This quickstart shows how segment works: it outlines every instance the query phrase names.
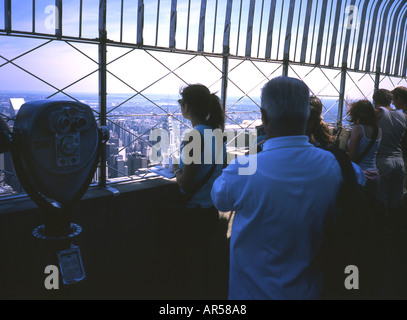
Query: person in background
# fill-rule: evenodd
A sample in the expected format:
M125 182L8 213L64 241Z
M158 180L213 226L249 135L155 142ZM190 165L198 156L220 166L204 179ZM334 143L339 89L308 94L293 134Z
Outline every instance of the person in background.
M333 223L337 214L337 197L340 186L343 180L340 166L331 152L313 146L305 133L310 111L310 96L308 86L300 80L288 77L279 77L271 80L263 87L261 95L261 115L266 137L262 152L242 157L238 157L226 167L214 183L211 194L215 207L222 212L236 211L231 232L230 244L229 299L236 300L257 299L322 299L322 274L316 266L316 259L322 247L325 229ZM354 165L355 172L359 183L363 185L365 181L365 174L358 166ZM248 174L242 174L243 170L253 162L257 163L256 170Z
M366 177L366 189L378 198L379 194L380 175L376 165L376 157L378 149L380 145L381 137L381 129L378 127L377 120L373 105L367 100L360 100L351 104L351 107L348 112L348 116L350 117L350 122L354 124L351 133L350 139L348 143L349 158L364 170Z
M335 142L335 137L331 133L328 126L323 120L322 114L323 106L321 100L315 96L310 96L310 116L308 120L306 133L309 138L309 142L317 147L322 147L320 148L326 149L332 146Z
M382 139L377 154L376 162L380 173L379 198L384 205L388 210L390 220L393 220L394 217L402 207L403 184L405 173L402 149L402 141L407 129L407 119L406 115L397 111L392 109L390 105L393 99L393 95L389 90L383 89L378 89L373 95L373 101L375 105L375 109L379 127L382 129Z
M403 113L407 115L407 88L405 87L400 86L395 88L391 91L393 95L393 104L397 110L402 110ZM404 163L405 171L406 173L404 181L404 196L407 202L407 134L405 134L402 143L402 147Z

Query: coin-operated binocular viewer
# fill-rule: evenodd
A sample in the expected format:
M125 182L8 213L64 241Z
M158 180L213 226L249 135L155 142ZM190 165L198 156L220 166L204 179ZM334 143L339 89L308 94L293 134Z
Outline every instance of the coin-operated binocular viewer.
M81 103L69 101L53 101L45 100L26 103L22 105L14 121L14 129L10 130L3 120L0 124L0 152L11 151L14 167L21 184L26 192L42 211L44 215L44 224L34 229L33 233L35 237L46 240L49 254L59 263L63 283L68 284L80 281L86 277L79 248L71 243L72 239L81 232L81 227L71 221L71 214L74 207L85 193L93 178L100 158L102 146L109 138L109 132L106 127L98 128L92 111L89 106Z

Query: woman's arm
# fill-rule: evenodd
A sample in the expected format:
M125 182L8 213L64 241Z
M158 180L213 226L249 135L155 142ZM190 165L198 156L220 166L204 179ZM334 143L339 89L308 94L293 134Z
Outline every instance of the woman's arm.
M356 158L360 140L361 140L363 133L361 127L358 125L354 125L354 126L351 132L349 148L349 156L352 161L354 161Z
M195 178L199 165L195 164L184 165L183 170L178 170L180 169L178 165L179 164L173 164L173 171L176 172L176 179L177 183L181 189L187 192L188 190L192 189L192 188L194 184Z

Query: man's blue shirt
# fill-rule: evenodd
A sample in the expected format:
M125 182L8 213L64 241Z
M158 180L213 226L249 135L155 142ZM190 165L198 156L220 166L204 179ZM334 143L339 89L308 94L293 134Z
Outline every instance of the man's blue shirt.
M258 161L254 174L239 174L242 166L239 158L224 169L220 177L214 183L211 194L215 206L221 211L236 211L232 227L230 250L230 266L229 299L319 299L321 292L321 276L315 269L312 263L321 246L324 226L336 218L336 198L342 179L341 169L333 154L309 144L307 136L287 136L267 140L263 146L263 151L256 155L249 156L248 161ZM358 165L353 165L359 184L365 185L365 175Z

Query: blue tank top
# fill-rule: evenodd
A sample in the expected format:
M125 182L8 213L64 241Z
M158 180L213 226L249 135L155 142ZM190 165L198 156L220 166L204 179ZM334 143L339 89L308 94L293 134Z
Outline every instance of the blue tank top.
M217 152L217 142L215 138L209 139L205 139L205 133L211 135L213 128L207 125L199 124L194 127L194 129L200 132L202 138L204 138L204 148L201 157L201 163L196 174L195 183L199 183L211 169L212 166L215 162L216 167L214 172L210 178L191 199L187 204L187 208L199 207L206 208L213 206L213 203L211 197L211 190L214 182L221 174L223 167L223 161L226 155L226 145L222 141L221 152L219 155ZM179 168L183 169L185 156L184 149L182 146Z
M376 140L369 151L366 155L360 162L358 165L364 170L369 170L376 169L376 157L378 149L381 141L380 130L379 133L380 138ZM357 154L358 157L366 148L367 148L371 141L371 139L368 139L365 134L364 125L360 125L361 129L362 129L363 135L359 143Z

